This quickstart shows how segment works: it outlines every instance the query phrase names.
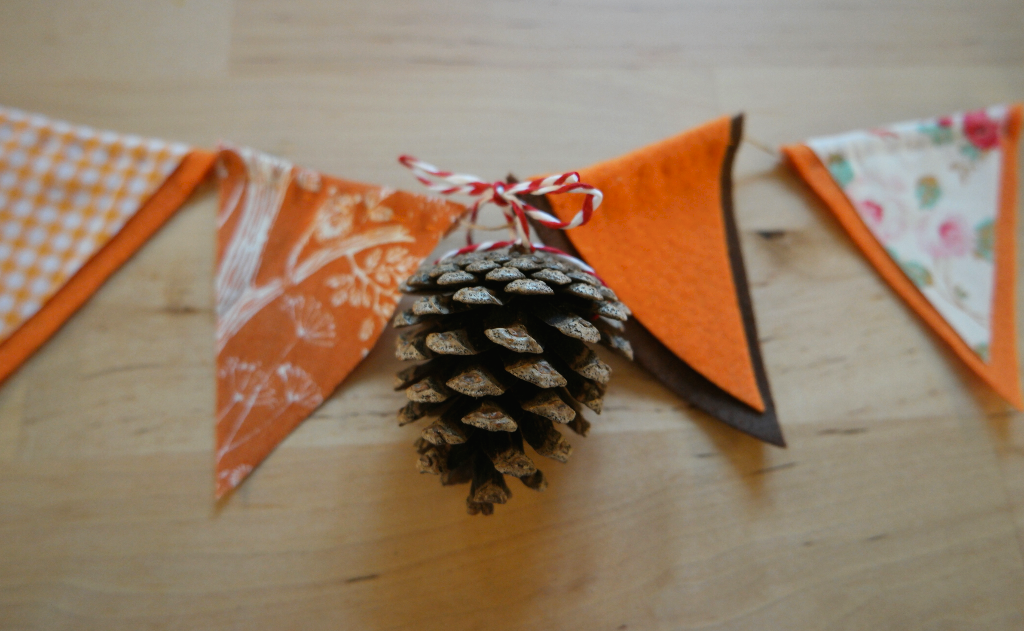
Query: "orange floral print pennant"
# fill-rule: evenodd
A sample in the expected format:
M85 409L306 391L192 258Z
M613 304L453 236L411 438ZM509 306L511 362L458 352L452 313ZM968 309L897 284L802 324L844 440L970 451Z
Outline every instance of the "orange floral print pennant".
M329 177L249 149L224 149L216 166L221 189L218 219L218 266L216 274L217 355L216 494L219 498L237 486L299 423L309 416L369 352L386 325L399 299L398 285L413 272L466 208L443 200Z
M180 207L209 170L215 155L180 144L98 130L0 107L0 382L7 378L36 350Z

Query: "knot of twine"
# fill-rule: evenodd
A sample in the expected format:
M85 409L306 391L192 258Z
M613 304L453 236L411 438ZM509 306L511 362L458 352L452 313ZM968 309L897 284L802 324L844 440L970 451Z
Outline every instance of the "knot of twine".
M474 222L481 206L486 203L492 203L500 207L515 235L515 239L500 246L491 245L489 249L515 244L524 245L532 250L538 248L529 241L529 218L549 228L566 230L586 224L603 199L600 189L580 182L579 173L571 172L510 184L502 182L487 182L471 175L451 173L407 155L403 155L398 158L400 163L411 170L416 178L431 191L444 195L463 194L476 198L470 207L470 212ZM538 195L556 194L577 193L585 195L581 209L570 221L564 222L549 213L532 206L518 196L523 194ZM473 245L469 236L469 245Z

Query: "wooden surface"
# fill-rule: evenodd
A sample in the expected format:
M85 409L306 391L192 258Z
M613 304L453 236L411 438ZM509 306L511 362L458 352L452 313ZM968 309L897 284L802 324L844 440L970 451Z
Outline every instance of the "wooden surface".
M548 465L552 485L541 495L522 489L490 519L464 515L463 493L414 472L413 428L397 428L391 417L402 398L390 391L390 339L222 506L212 501L213 351L212 278L215 198L208 186L0 390L0 629L234 629L939 630L1024 628L1024 416L1010 413L935 340L875 275L816 199L770 155L746 145L737 163L736 206L766 361L789 449L766 448L689 409L636 368L618 361L606 409L566 466ZM450 168L493 178L580 167L675 133L718 115L746 111L748 136L766 144L1024 98L1024 7L1019 0L867 0L855 6L806 0L584 2L240 1L193 0L0 2L0 103L88 124L211 146L221 139L253 146L343 177L416 189L394 158L405 151Z

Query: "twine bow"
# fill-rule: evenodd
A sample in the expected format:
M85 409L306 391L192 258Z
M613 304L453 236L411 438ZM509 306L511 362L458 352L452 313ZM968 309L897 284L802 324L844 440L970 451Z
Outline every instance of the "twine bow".
M418 180L430 190L444 195L463 194L476 198L470 208L471 217L474 221L481 206L487 202L500 206L517 239L502 244L524 244L532 250L538 247L530 242L528 219L532 219L547 227L558 229L570 229L586 224L603 199L601 190L580 182L579 173L571 172L510 184L502 182L486 182L474 176L449 172L408 155L401 155L399 162L410 169ZM563 222L551 214L534 207L517 196L522 194L543 195L562 193L580 193L585 195L581 210L568 222ZM503 246L491 245L489 249Z

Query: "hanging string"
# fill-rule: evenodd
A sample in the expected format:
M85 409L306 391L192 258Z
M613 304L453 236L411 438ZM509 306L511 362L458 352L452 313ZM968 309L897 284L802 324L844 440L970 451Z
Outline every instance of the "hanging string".
M746 143L773 157L781 159L781 153L777 148L770 145L749 137L743 137L742 142Z

